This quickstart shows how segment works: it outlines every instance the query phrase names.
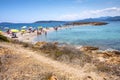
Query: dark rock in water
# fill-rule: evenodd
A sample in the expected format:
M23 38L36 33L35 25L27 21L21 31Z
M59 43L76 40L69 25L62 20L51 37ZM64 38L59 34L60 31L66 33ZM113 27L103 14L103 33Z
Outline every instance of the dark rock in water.
M97 47L87 46L83 46L83 47L79 49L82 51L90 51L95 50L99 50L99 48Z

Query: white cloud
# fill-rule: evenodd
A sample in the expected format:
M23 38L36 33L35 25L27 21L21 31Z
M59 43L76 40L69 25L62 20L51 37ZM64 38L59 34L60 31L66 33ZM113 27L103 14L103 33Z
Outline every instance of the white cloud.
M91 14L99 16L113 16L120 15L120 8L114 7L110 8L108 8L100 10L90 11L89 10L90 14Z
M74 20L87 18L91 18L105 16L120 16L120 8L114 7L110 7L112 8L107 8L99 10L90 10L84 11L80 13L76 14L68 14L62 15L57 19L60 20Z

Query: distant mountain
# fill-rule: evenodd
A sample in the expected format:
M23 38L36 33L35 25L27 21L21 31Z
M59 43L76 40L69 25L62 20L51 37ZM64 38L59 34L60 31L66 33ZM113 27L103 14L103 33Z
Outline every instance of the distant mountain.
M33 22L36 23L66 23L66 21L35 21L37 22Z
M105 20L107 21L120 21L120 16L116 16L114 17L110 17Z
M106 16L108 17L104 17L94 18L90 18L81 20L77 20L77 22L92 22L105 21L120 21L120 16L116 16L114 17Z
M15 23L7 22L1 22L0 24L13 24Z
M120 16L116 16L114 17L106 16L108 17L104 17L94 18L89 18L81 20L71 21L56 21L52 20L48 21L37 21L32 23L54 23L52 24L56 23L60 23L64 24L72 22L94 22L107 21L120 21ZM1 22L0 24L16 24L18 23L6 22Z

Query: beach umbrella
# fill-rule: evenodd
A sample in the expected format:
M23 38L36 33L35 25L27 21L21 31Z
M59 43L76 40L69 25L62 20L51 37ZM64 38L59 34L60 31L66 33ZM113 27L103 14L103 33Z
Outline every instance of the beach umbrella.
M42 26L39 26L38 29L42 28Z
M0 31L0 34L2 34L2 31Z
M27 30L21 30L21 32L25 32Z
M27 27L27 26L23 26L22 29L28 28Z
M0 32L1 33L2 33L1 29Z
M15 33L19 32L19 30L15 29L11 29L11 32L15 32Z

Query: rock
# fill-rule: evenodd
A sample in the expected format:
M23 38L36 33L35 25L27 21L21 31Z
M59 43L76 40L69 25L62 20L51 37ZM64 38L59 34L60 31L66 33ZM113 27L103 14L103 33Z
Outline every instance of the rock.
M111 53L113 53L117 55L120 55L120 51L111 51Z
M101 25L105 25L109 23L103 22L71 22L64 25L74 25L72 26L77 25L94 25L96 26Z
M101 58L99 58L100 61L105 61L106 63L108 63L108 64L120 64L120 56L119 56L119 51L104 51L98 54L99 57L101 57ZM102 59L102 58L104 58ZM103 59L105 59L103 60Z
M85 80L95 80L90 76L88 76L83 79Z
M58 42L54 42L53 44L58 45Z
M99 50L99 48L97 47L88 46L84 46L80 48L80 51L90 51L95 50Z
M102 57L98 57L99 61L101 62L105 62L106 59Z
M108 58L106 62L110 64L120 64L120 57L110 57L109 60Z
M35 46L42 46L48 43L46 42L37 42L36 44L35 42Z
M53 75L47 80L58 80L58 78L54 75Z
M40 49L49 51L50 50L57 50L57 46L55 44L51 43L43 43L40 47Z

